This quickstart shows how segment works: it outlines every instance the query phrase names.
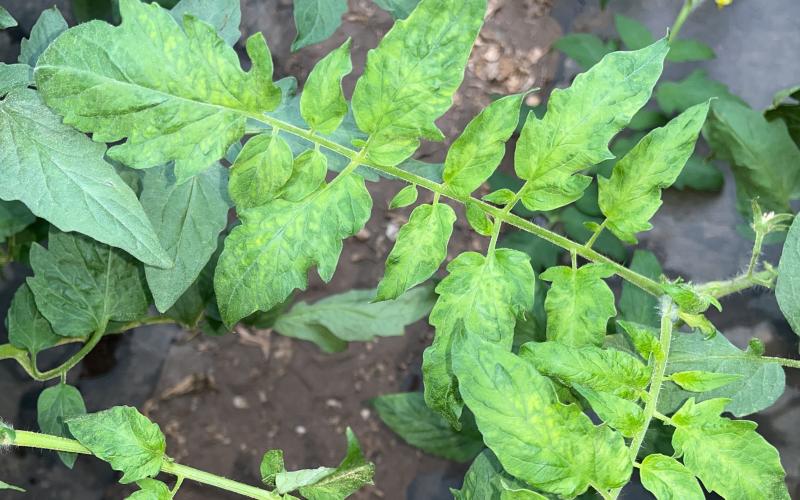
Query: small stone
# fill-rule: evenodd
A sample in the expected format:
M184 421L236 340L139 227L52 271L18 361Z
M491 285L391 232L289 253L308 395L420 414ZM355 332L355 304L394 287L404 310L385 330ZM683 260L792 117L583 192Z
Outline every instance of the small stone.
M360 241L364 242L369 240L371 236L371 232L366 228L362 228L355 236L356 239Z
M247 409L249 408L249 404L247 400L243 397L241 396L235 396L232 401L233 406L238 409Z
M370 418L371 414L370 410L366 408L362 408L360 412L360 415L363 420L367 420Z
M295 433L302 436L303 434L304 436L307 432L307 429L303 426L301 425L299 425L295 427Z

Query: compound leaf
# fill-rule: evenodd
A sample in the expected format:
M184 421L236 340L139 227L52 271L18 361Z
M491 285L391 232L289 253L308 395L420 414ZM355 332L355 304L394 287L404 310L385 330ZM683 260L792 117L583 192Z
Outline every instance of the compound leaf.
M433 343L425 351L423 357L423 374L425 400L429 407L444 416L454 428L461 429L460 417L463 405L458 394L458 385L452 370L452 345L456 332L463 331L468 335L481 337L505 350L511 350L517 320L533 307L534 291L534 275L528 255L512 249L498 249L486 256L473 252L462 253L447 266L449 275L435 288L439 297L430 315L429 321L436 331Z
M598 203L606 219L608 229L621 240L631 243L637 243L636 233L649 230L652 226L649 221L661 205L661 190L671 185L677 178L692 153L709 109L709 101L690 108L664 126L651 131L629 152L615 164L610 179L598 175Z
M382 395L372 400L372 404L385 424L409 444L428 453L458 462L466 462L474 458L484 447L480 433L474 428L465 428L460 431L455 431L444 418L427 407L422 393L416 392Z
M787 234L779 264L775 294L782 313L796 334L800 335L800 222L796 216Z
M744 416L764 409L772 405L783 392L785 385L785 375L782 366L767 361L760 357L738 349L719 333L708 339L698 334L676 333L673 337L667 367L667 374L690 371L701 371L732 376L737 376L736 380L716 389L698 394L693 394L683 390L672 382L664 382L659 400L658 410L664 413L675 411L689 396L693 396L697 402L713 398L727 398L731 400L726 410L737 416Z
M588 264L576 269L564 266L553 267L548 269L539 276L542 280L552 282L545 301L545 309L547 313L547 339L574 346L593 345L602 345L606 332L608 320L616 314L613 292L603 280L614 275L613 267L603 264Z
M294 157L291 149L284 139L275 134L260 134L249 139L237 156L230 170L230 180L228 184L228 191L238 210L242 210L266 204L276 197L282 188L292 176Z
M671 441L678 456L683 456L684 465L702 481L708 491L717 493L727 500L742 500L754 498L790 499L785 480L785 475L777 450L755 431L755 422L729 419L720 416L728 399L712 399L696 404L692 397L669 421L676 429Z
M302 117L312 130L327 134L334 132L341 124L349 109L341 85L342 78L352 71L352 64L350 55L351 41L349 38L346 42L320 60L311 72L307 80L300 98L300 109Z
M516 94L496 100L472 119L463 132L453 143L447 154L443 176L445 183L457 193L463 196L469 195L489 178L505 155L506 148L505 144L514 132L517 126L519 111L524 94Z
M230 326L257 310L266 311L285 300L294 289L306 289L308 269L316 264L321 278L327 282L332 278L343 246L342 240L355 234L362 228L370 216L372 201L363 179L354 175L341 176L297 203L279 199L262 206L243 211L239 214L243 224L233 229L227 238L215 274L214 286L221 316L226 325Z
M531 364L500 347L471 335L460 335L456 340L453 357L453 365L464 401L473 412L485 442L509 473L543 491L571 497L581 494L591 485L607 489L619 487L628 481L632 465L623 437L605 426L594 427L591 421L577 406L561 404L550 380L538 373Z
M640 475L643 486L655 496L657 500L671 500L675 499L688 500L704 500L705 496L696 478L684 465L673 458L660 454L652 454L643 459L640 469Z
M226 190L228 172L219 163L215 163L183 184L178 184L172 165L148 169L142 177L142 191L140 199L153 226L169 256L175 263L173 267L164 269L145 265L146 278L156 306L160 312L165 312L172 307L197 278L217 248L219 234L226 228L229 205Z
M340 25L342 16L347 10L347 0L294 0L294 18L297 31L297 35L291 46L291 51L296 51L306 46L315 44L324 41L334 33Z
M368 157L379 164L396 165L409 157L418 148L420 136L430 140L442 140L444 136L434 123L452 104L453 95L462 82L467 61L478 32L482 26L487 0L422 0L407 19L398 21L382 40L377 48L369 51L365 70L356 85L352 100L354 115L359 128L370 136L367 148Z
M301 301L294 305L291 310L280 315L272 328L284 335L314 342L326 352L337 352L343 350L347 342L372 340L376 337L383 337L403 335L405 327L425 317L433 306L434 298L431 287L419 287L392 301L374 302L375 290L353 290L328 297L311 304Z
M59 335L70 337L81 337L105 327L109 321L131 321L142 317L146 312L148 303L141 269L131 257L114 248L96 242L76 233L64 233L51 227L47 249L36 243L31 247L30 260L35 276L26 280L35 297L37 307Z
M36 305L34 296L27 284L22 284L17 290L12 300L7 316L8 338L9 342L16 347L25 349L34 357L41 351L57 344L60 338L53 330L51 325L39 311Z
M118 406L107 410L78 417L67 420L68 429L77 440L97 457L109 463L113 469L122 472L121 483L128 484L158 474L165 456L166 440L158 425L149 420L134 408L126 406Z
M45 219L63 231L77 231L109 245L121 248L145 263L160 266L171 266L169 259L134 193L119 176L111 165L103 160L106 148L61 123L61 119L45 106L36 92L30 89L18 88L10 91L0 105L0 198L7 200L20 200L36 215Z
M241 19L241 13L240 0L181 0L169 11L176 21L181 25L185 15L190 14L213 26L221 38L230 46L234 46L241 36L239 26Z
M399 231L395 245L387 258L385 274L378 286L376 300L389 300L397 298L406 291L431 277L438 269L447 256L447 248L456 218L455 212L449 205L442 203L432 205L426 204L415 207L409 220Z
M48 388L41 392L37 401L37 419L39 427L43 433L68 438L73 437L67 427L66 420L86 414L86 408L80 392L74 387L64 384L59 384ZM73 453L59 452L59 456L67 467L72 468L78 455Z
M275 109L280 101L280 90L272 82L272 61L262 34L253 35L247 42L247 51L254 65L248 73L241 70L236 52L224 43L212 26L190 15L183 16L183 30L169 12L154 4L146 4L136 0L120 0L122 24L116 27L101 21L93 21L76 26L62 35L41 56L35 72L37 85L46 103L64 117L64 123L93 134L93 140L100 142L115 142L127 138L126 142L112 147L108 152L110 157L134 168L148 168L174 160L176 175L180 183L222 158L230 145L242 137L247 116Z
M548 111L541 120L529 113L515 153L515 168L518 176L527 181L521 200L529 210L552 210L577 200L592 180L585 175L572 175L588 167L613 157L608 148L609 141L620 131L649 99L653 88L661 73L668 45L663 39L639 51L611 53L588 71L576 77L571 87L553 92L548 103Z
M800 168L786 168L791 165L800 165L800 151L789 134L785 123L779 120L768 122L761 113L735 102L720 100L713 103L707 127L702 132L717 157L729 162L736 180L737 196L737 206L742 213L750 214L751 199L757 199L764 211L792 212L789 201L796 198L800 185Z
M538 372L557 379L566 384L577 384L599 392L606 392L627 399L635 400L648 384L650 376L649 368L632 355L615 349L603 349L595 346L571 347L558 342L547 341L542 343L530 342L523 345L520 351L520 356L530 362Z
M20 44L20 53L17 61L32 67L35 66L40 56L49 45L62 33L68 29L68 24L56 6L43 11L31 30L29 38L23 39Z

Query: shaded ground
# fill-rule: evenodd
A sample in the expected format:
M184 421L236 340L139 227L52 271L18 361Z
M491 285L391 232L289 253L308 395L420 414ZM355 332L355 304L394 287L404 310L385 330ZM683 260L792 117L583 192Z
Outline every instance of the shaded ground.
M431 340L432 330L422 322L408 329L406 336L351 346L344 354L324 355L315 346L267 332L246 332L221 338L196 337L167 327L143 329L109 342L70 377L85 395L90 411L118 404L136 405L161 425L167 435L169 454L182 462L251 483L258 483L258 464L264 449L283 448L289 468L337 464L344 451L344 427L353 427L370 459L377 463L376 486L359 493L357 498L416 499L449 498L448 487L458 485L466 467L427 456L399 442L381 423L367 401L380 394L419 389L421 353ZM575 29L608 32L612 16L597 11L595 1L558 1L551 14L547 0L492 0L490 14L453 110L439 124L450 140L492 95L550 86L555 74L560 85L572 74L548 48L563 32ZM686 32L712 44L720 58L704 66L755 106L764 106L774 90L793 84L800 76L797 64L776 64L775 60L796 61L791 48L800 45L796 0L763 0L759 3L738 1L734 7L717 14L712 5L704 5L701 17L686 24ZM750 245L735 232L734 188L730 180L720 195L666 192L664 206L641 245L656 252L668 273L698 280L717 279L733 275L745 265ZM352 0L342 28L329 42L289 54L293 34L289 0L247 0L243 2L244 35L263 29L276 59L276 76L295 75L302 82L316 61L348 36L353 37L355 75L360 73L366 53L391 25L391 18L366 0ZM66 471L52 454L16 450L0 461L0 477L28 488L33 499L119 499L126 493L105 465L93 460L78 460L75 472ZM302 298L312 300L353 288L372 288L379 281L394 235L409 213L387 214L386 203L403 185L384 181L370 186L376 208L365 232L347 242L334 282L323 286L316 277ZM796 355L798 341L781 319L772 295L754 291L725 300L725 314L717 324L740 346L755 334L767 343L768 354ZM793 431L799 420L800 378L789 372L786 393L772 409L757 417L767 438L780 449L794 493L798 493L800 437ZM28 382L19 370L7 363L0 366L0 412L22 428L35 428L35 400L42 386ZM647 8L632 0L612 0L611 8L643 20L657 33L671 23L678 0L647 1ZM485 242L470 232L461 216L450 246L450 258L467 249L480 249ZM187 500L236 498L186 482L179 497ZM427 144L422 148L424 160L442 160L444 146ZM0 56L17 50L9 40L0 38ZM356 77L350 76L344 85L351 90ZM756 70L768 79L744 74ZM625 497L639 498L633 489Z

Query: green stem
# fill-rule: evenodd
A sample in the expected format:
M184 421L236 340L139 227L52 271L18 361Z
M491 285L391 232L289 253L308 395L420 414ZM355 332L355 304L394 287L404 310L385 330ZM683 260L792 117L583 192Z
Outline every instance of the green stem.
M685 0L683 5L676 18L671 28L668 41L671 43L674 39L676 39L684 24L693 10L693 6L694 0Z
M745 274L748 277L752 277L755 271L762 249L763 242L765 235L762 231L756 231L754 244L751 255L747 270Z
M617 275L658 298L664 294L660 285L652 279L630 270L609 258L583 245L511 213L514 201L504 208L500 208L475 198L455 193L447 186L394 166L379 165L367 159L363 151L355 151L304 129L267 115L248 115L249 117L262 122L272 127L301 138L330 150L360 164L423 188L463 204L470 202L495 219L532 234L568 251L574 250L577 254L589 261L605 263L613 267ZM520 196L519 192L514 200L518 201Z
M654 355L654 363L644 410L644 418L643 425L633 438L629 449L631 460L635 461L639 453L647 431L656 412L660 393L664 380L665 372L672 339L673 325L672 311L673 305L670 299L664 299L660 328L660 351ZM612 491L611 499L616 499L620 493L621 487Z
M777 277L777 272L772 268L768 268L758 272L746 273L729 280L708 282L699 286L699 290L718 298L733 294L755 286L763 286L768 288L772 288Z
M787 358L780 357L762 356L761 359L767 362L777 363L785 367L800 369L800 360L791 359Z
M170 459L164 458L161 465L161 472L177 476L180 483L184 478L212 486L250 498L260 500L276 500L280 498L277 494L220 476L174 462ZM15 439L11 442L5 441L2 445L8 445L82 454L91 455L92 453L77 441L50 435L25 431L16 431Z
M502 226L502 222L499 218L495 218L490 241L488 249L487 254L493 254L495 250L499 235Z
M605 219L595 230L585 245L586 249L591 249L593 245L603 231L609 219Z
M45 381L61 377L65 373L76 365L87 355L88 355L104 336L106 325L102 324L89 338L79 351L58 367L43 372L39 372L36 366L32 364L33 378L40 381Z

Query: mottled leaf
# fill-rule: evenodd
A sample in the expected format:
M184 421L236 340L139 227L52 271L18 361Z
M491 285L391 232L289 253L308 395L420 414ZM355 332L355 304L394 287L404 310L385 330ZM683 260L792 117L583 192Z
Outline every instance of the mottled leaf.
M165 312L171 308L197 278L216 249L219 235L226 227L229 204L226 189L228 171L216 163L183 184L178 184L171 166L149 169L143 174L141 201L170 259L175 262L173 267L165 269L145 265L146 278L158 311Z
M321 42L327 39L337 30L341 23L341 18L347 9L347 0L294 0L294 18L297 31L297 35L291 46L291 51L296 51L303 47Z
M779 459L778 451L756 432L756 423L749 421L733 420L719 416L725 408L727 399L714 399L695 404L694 399L690 399L671 419L670 423L676 427L672 440L677 456L682 456L686 468L699 478L708 491L717 493L727 500L744 500L756 498L766 498L780 500L790 498L785 481L785 473Z
M640 475L643 486L655 496L657 500L704 500L705 496L696 478L684 465L673 458L660 454L655 454L645 457L640 468Z
M515 94L495 101L479 113L467 126L462 134L454 141L447 154L443 176L445 183L458 194L467 196L484 183L496 169L506 152L505 144L514 132L518 121L517 117L524 94Z
M127 138L126 142L113 146L108 152L110 157L134 168L148 168L174 160L177 180L184 181L223 156L230 145L242 137L247 116L273 110L280 102L280 91L272 82L272 61L263 36L259 33L247 40L247 51L254 65L248 73L241 70L236 52L224 43L212 26L192 16L183 16L183 30L169 12L154 4L146 4L136 0L120 0L122 24L116 27L101 21L80 24L60 36L41 57L36 69L36 83L46 103L64 117L64 122L92 135L97 142L115 142Z
M416 202L418 198L418 190L416 184L411 184L400 190L392 199L389 204L389 209L404 208Z
M631 243L637 243L636 233L649 230L652 226L649 221L661 205L661 190L669 186L675 181L694 150L696 141L705 120L709 106L708 102L690 108L661 128L657 128L650 132L628 153L615 165L610 178L598 177L599 205L606 218L607 228L622 240Z
M68 24L56 6L43 11L31 30L29 38L23 39L20 44L20 53L18 58L18 62L31 66L35 66L40 56L49 45L62 33L68 29Z
M64 384L60 384L47 388L41 392L37 401L37 421L42 433L68 438L73 437L67 427L66 420L86 414L86 408L80 392L74 387ZM72 468L78 456L73 453L59 452L59 456L67 467Z
M279 193L280 198L293 202L297 202L314 192L324 183L327 172L327 159L325 155L318 150L312 149L302 153L295 158L292 167L292 173L288 180Z
M466 214L467 220L471 228L480 235L489 236L493 233L493 223L477 203L469 199L466 204Z
M425 351L423 357L423 377L425 389L425 400L429 407L445 417L454 428L461 429L460 418L463 404L458 394L458 385L452 370L452 345L456 332L464 331L467 335L481 337L505 350L511 350L516 320L533 307L534 289L534 276L528 256L513 249L498 249L486 256L473 252L462 253L447 266L448 275L436 288L439 297L430 315L429 321L436 331L433 343Z
M729 384L742 378L742 376L737 374L716 373L697 370L691 370L673 373L670 377L670 380L675 383L683 389L692 392L705 392L714 390Z
M249 139L236 157L230 170L230 180L228 184L228 193L239 211L263 205L273 200L292 175L294 159L292 151L284 139L275 134L260 134Z
M348 342L372 340L376 337L396 336L403 335L405 327L425 317L431 310L435 298L430 287L419 287L406 293L397 299L383 302L373 302L376 290L354 290L328 297L311 304L300 302L294 305L291 310L280 315L272 328L276 331L284 335L314 342L326 352L335 352L343 350Z
M213 26L221 38L230 46L234 46L241 36L239 28L241 16L240 0L181 0L169 11L178 23L182 24L185 15L192 15Z
M616 315L613 292L603 280L615 274L613 268L604 264L588 264L576 269L564 266L550 268L540 275L541 280L553 282L544 303L548 318L547 327L547 338L572 346L595 345L602 345L606 332L608 319Z
M408 222L400 228L394 247L387 258L385 273L378 286L376 300L389 300L397 298L406 291L430 278L438 269L447 256L447 248L456 218L454 210L445 203L419 205L414 209Z
M76 233L64 233L52 228L48 240L48 249L36 244L31 247L30 260L35 276L26 280L35 297L37 307L50 322L57 334L70 337L82 337L101 328L105 329L108 321L131 321L142 317L146 312L148 303L144 287L144 278L141 269L133 259L119 250L96 242Z
M607 489L619 487L628 481L633 466L623 437L605 426L594 427L591 421L577 406L561 404L550 380L538 373L531 364L500 347L469 335L460 335L456 341L453 358L453 364L463 399L475 416L477 424L488 447L494 451L506 471L520 479L545 492L574 497L586 491L589 485Z
M516 149L515 168L518 176L527 182L521 199L529 210L551 210L577 200L591 181L588 176L572 174L612 157L607 144L630 120L649 99L653 87L661 74L664 58L668 49L667 40L663 39L639 51L611 53L591 69L577 77L568 89L554 91L549 99L547 112L541 120L529 114Z
M430 140L442 140L444 136L434 122L451 107L453 95L462 82L467 61L478 32L482 24L487 0L422 0L409 17L396 23L376 48L368 53L365 71L356 84L352 100L354 115L359 128L370 136L367 148L368 158L381 164L395 165L406 159L418 148L420 137Z
M644 414L641 406L627 399L619 397L609 393L599 392L578 384L571 385L589 404L600 419L612 428L620 432L624 437L631 438L644 427Z
M320 60L311 72L303 89L300 100L300 109L303 118L312 130L327 134L334 132L341 124L348 111L348 105L342 90L341 79L352 71L352 66L350 54L351 41L349 38L346 42Z
M105 146L94 143L84 135L61 123L61 119L44 105L34 90L19 88L11 91L0 105L0 198L7 200L20 200L36 215L45 219L63 231L77 231L109 245L121 248L145 263L168 267L171 263L133 191L121 179L112 166L103 160Z
M134 408L126 406L119 406L106 410L67 420L68 429L77 440L97 457L109 463L113 469L123 473L120 483L127 484L149 477L153 477L159 472L165 455L166 441L157 424L150 421Z

